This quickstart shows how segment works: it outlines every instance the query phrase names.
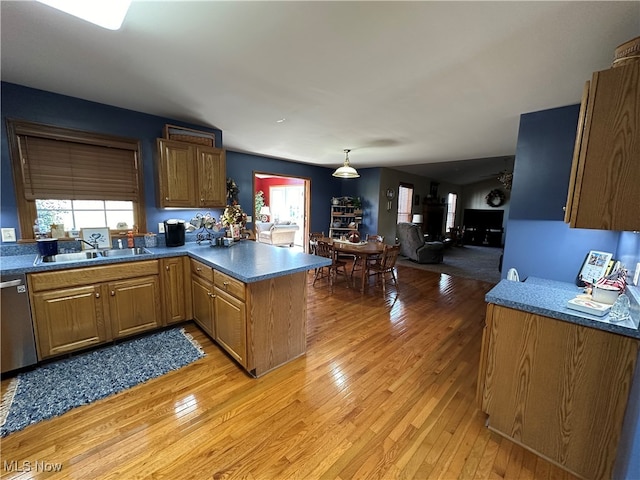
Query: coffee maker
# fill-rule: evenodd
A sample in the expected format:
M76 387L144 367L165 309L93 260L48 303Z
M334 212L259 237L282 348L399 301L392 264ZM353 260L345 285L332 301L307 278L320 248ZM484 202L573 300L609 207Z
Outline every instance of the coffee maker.
M164 221L165 231L165 239L167 247L172 247L183 246L185 243L185 221L178 219L169 219Z

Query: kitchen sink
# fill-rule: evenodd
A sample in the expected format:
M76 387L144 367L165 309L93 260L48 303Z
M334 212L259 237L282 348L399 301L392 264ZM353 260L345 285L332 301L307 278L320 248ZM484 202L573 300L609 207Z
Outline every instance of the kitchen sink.
M92 250L70 253L63 253L55 255L50 255L46 256L38 255L33 265L38 265L44 263L69 263L89 260L99 258L115 258L130 257L142 255L148 255L152 253L144 248L138 247L136 248L119 249L97 250Z
M143 255L152 253L141 247L135 247L137 248L118 249L104 250L100 251L102 256L110 258L119 257L125 257Z

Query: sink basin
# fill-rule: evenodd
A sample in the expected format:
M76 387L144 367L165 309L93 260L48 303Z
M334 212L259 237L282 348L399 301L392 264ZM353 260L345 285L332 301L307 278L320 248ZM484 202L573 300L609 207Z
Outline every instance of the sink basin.
M113 258L130 257L142 255L147 255L152 253L141 247L136 248L101 250L92 250L70 253L63 253L55 255L45 256L37 255L34 265L45 263L67 263L83 261L99 258Z
M74 262L97 258L101 255L98 251L84 251L82 252L66 253L54 255L49 255L43 256L39 255L36 259L36 264L41 263L53 263Z
M151 253L144 248L138 247L136 248L119 249L103 250L100 252L103 257L111 258L118 257L124 257L135 256L149 254Z

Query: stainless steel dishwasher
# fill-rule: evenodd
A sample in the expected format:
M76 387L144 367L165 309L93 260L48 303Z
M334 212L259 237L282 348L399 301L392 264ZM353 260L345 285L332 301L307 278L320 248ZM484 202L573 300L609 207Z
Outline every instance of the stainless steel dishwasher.
M1 314L0 319L1 351L0 365L2 373L36 364L37 360L36 348L25 275L20 273L15 275L1 275L0 280L0 302Z

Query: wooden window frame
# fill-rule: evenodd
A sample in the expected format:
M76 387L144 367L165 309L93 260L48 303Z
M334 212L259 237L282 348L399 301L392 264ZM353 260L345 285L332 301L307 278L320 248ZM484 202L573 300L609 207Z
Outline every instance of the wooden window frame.
M131 150L134 154L138 172L138 199L134 203L134 217L140 233L146 232L146 212L144 200L143 177L143 166L140 141L136 139L73 129L13 119L7 119L7 134L15 191L21 240L34 240L34 235L32 227L34 220L37 216L35 201L25 199L25 184L22 174L22 161L20 157L19 136L24 135L112 148Z

